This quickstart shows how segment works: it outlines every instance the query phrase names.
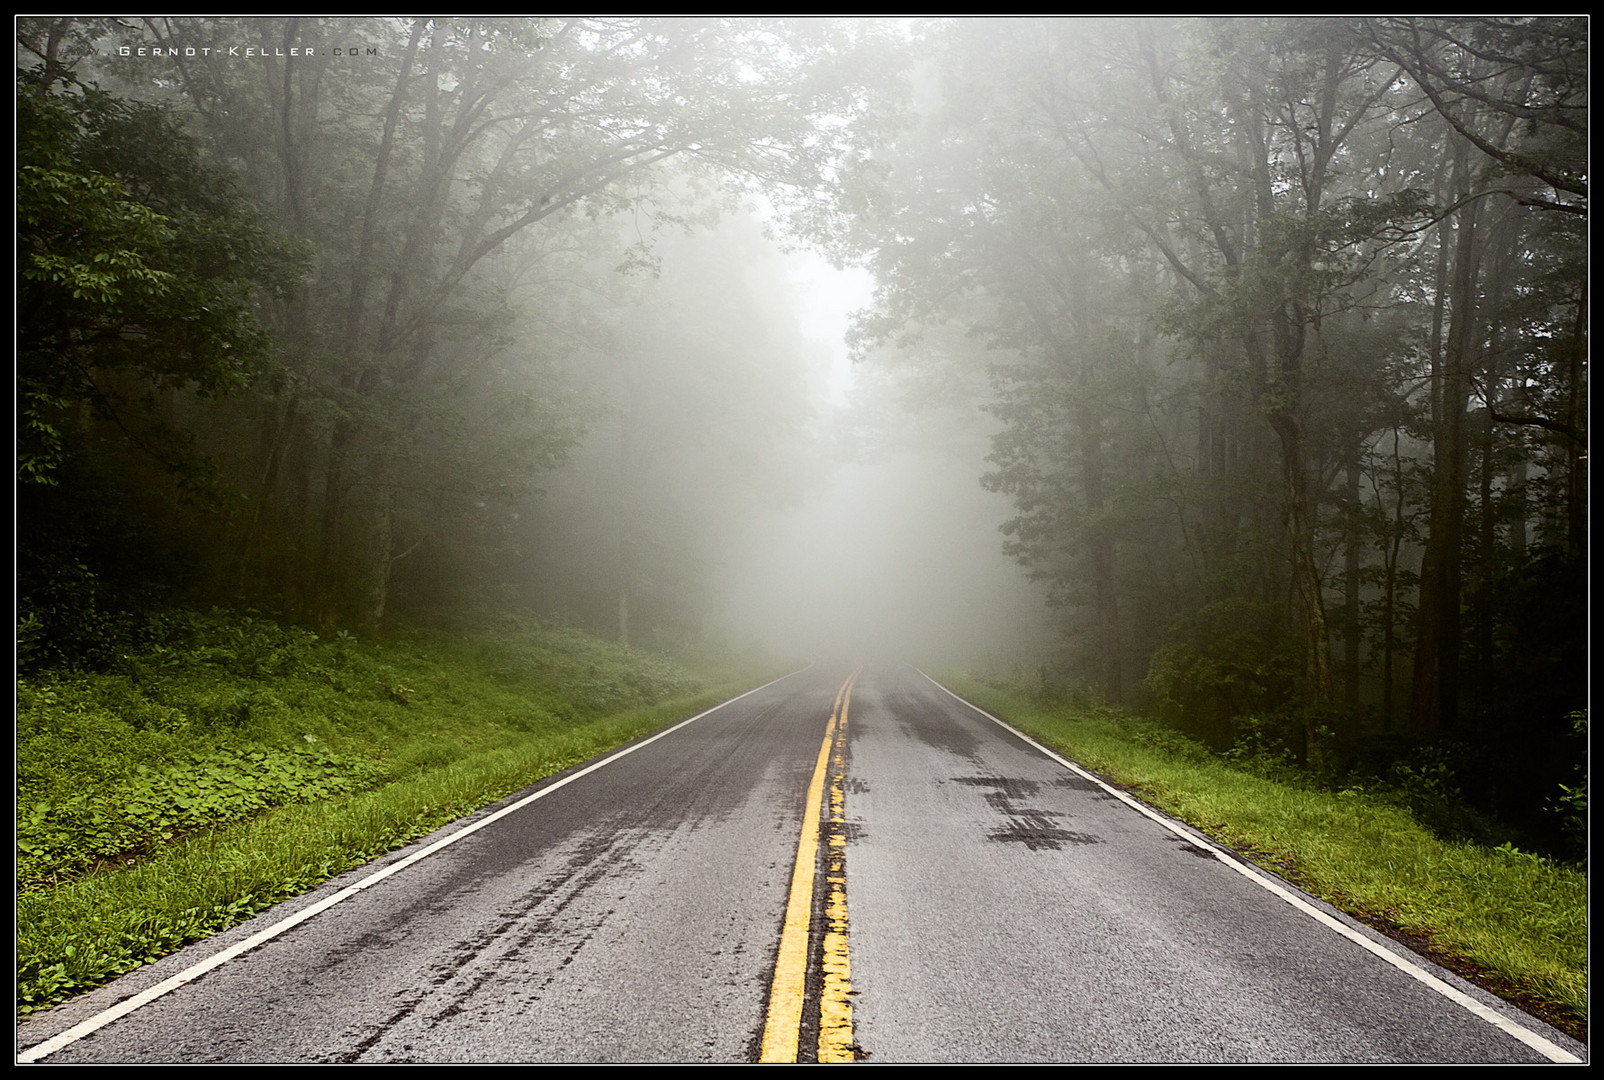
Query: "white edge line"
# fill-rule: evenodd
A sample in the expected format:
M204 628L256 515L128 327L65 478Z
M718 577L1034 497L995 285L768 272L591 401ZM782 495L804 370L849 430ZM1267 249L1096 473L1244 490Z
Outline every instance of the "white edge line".
M1096 784L1111 795L1190 843L1203 847L1223 863L1315 920L1333 930L1555 1062L1580 1064L1584 1060L1457 989L1411 960L1384 947L1257 872L1202 837L1066 758L1006 722L953 692L920 669L914 669L953 698L1001 726L1073 773Z
M624 748L529 795L396 862L228 948L22 1052L16 1059L18 1063L36 1062L270 940L411 865L584 776L733 703L804 671L806 666L743 693Z

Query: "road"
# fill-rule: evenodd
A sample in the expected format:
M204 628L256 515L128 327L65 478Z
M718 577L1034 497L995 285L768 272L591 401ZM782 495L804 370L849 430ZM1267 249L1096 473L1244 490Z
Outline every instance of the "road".
M1271 1061L1530 1062L1586 1056L1585 1047L1418 958L1131 802L966 705L912 668L819 663L588 768L550 778L417 844L19 1026L19 1054L49 1062L744 1061L767 1059L902 1061ZM176 987L107 1022L107 1012L141 993ZM317 912L258 942L275 925ZM244 944L254 947L197 975Z

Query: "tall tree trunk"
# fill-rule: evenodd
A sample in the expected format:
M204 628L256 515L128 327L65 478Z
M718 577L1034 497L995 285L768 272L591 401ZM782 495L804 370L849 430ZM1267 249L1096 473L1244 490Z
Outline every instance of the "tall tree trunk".
M1404 471L1400 429L1395 422L1393 429L1393 475L1395 502L1389 541L1384 551L1385 571L1383 598L1383 730L1391 732L1395 717L1395 687L1394 664L1396 649L1398 572L1406 520L1405 516Z
M1471 690L1475 701L1486 701L1493 677L1493 607L1489 584L1498 572L1496 551L1498 523L1493 480L1496 472L1494 411L1500 396L1500 354L1504 345L1506 321L1501 311L1515 270L1516 246L1520 238L1514 215L1506 212L1490 230L1484 262L1489 264L1484 299L1488 344L1480 392L1486 397L1473 436L1477 444L1477 530L1471 606L1472 616Z
M317 162L316 146L322 76L326 63L318 21L293 18L286 20L275 40L273 22L265 20L258 25L268 100L274 119L275 148L279 171L280 196L278 216L289 235L310 241L318 231L310 209ZM277 351L290 375L279 395L284 403L271 402L265 417L256 489L235 554L238 564L237 588L242 593L248 589L252 575L259 572L263 543L277 498L281 465L293 439L305 429L300 417L301 395L310 378L313 333L311 283L303 279L292 288L280 312L282 331ZM282 65L274 56L275 52L286 57Z
M1322 585L1313 547L1314 510L1309 494L1304 430L1295 417L1279 414L1270 419L1280 440L1282 455L1282 484L1285 524L1292 561L1292 590L1296 598L1305 645L1305 676L1307 693L1315 704L1328 704L1333 697L1333 679L1328 626L1324 608Z
M1082 349L1077 379L1081 402L1077 405L1083 494L1086 501L1089 526L1101 691L1111 702L1118 703L1122 700L1121 649L1117 596L1114 578L1114 546L1105 517L1103 442L1101 419L1090 399L1088 349Z
M1103 323L1086 295L1084 276L1066 251L1060 250L1057 271L1045 271L1034 265L1022 275L1020 295L1035 324L1038 335L1063 378L1074 382L1072 459L1077 462L1086 518L1079 532L1087 550L1093 587L1095 682L1100 693L1114 703L1122 700L1121 637L1114 569L1114 542L1104 515L1105 507L1102 416L1093 398L1092 368L1102 343ZM1044 303L1033 293L1044 284L1056 297L1053 303Z
M1121 637L1114 569L1114 543L1106 517L1104 442L1102 417L1093 396L1092 367L1102 344L1103 324L1086 297L1082 275L1074 274L1068 278L1071 317L1077 340L1073 362L1076 388L1076 424L1079 434L1078 452L1083 496L1086 504L1087 525L1093 586L1099 689L1107 699L1118 704L1122 699ZM1061 363L1071 359L1060 354Z
M1458 724L1465 469L1467 446L1466 403L1470 395L1477 322L1477 221L1482 200L1472 200L1457 211L1452 280L1449 287L1450 323L1441 366L1438 417L1434 426L1433 485L1428 534L1422 561L1411 713L1413 729L1422 736L1454 731ZM1462 143L1455 160L1460 189L1468 194L1469 180Z
M369 530L364 549L367 564L363 569L363 593L358 617L362 625L370 629L382 628L389 606L391 577L394 560L395 540L394 534L396 493L390 464L380 465L375 476L375 496L372 503Z
M1567 549L1571 560L1581 565L1587 555L1587 520L1588 508L1586 431L1587 411L1586 385L1587 333L1587 297L1585 289L1577 304L1577 314L1569 357L1569 386L1567 423L1572 431L1582 433L1582 441L1568 441L1567 500Z
M1360 501L1360 475L1358 433L1354 432L1346 449L1345 476L1345 502L1348 512L1344 538L1344 606L1342 624L1342 637L1344 645L1343 670L1343 701L1350 708L1358 708L1360 695L1361 640L1360 605L1360 579L1362 539L1359 523Z

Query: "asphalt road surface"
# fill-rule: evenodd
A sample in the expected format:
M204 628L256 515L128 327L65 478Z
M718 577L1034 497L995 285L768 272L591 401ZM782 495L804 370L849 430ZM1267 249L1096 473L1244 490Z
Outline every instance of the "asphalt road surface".
M555 776L391 856L19 1026L19 1057L53 1062L737 1062L758 1060L1224 1062L1532 1062L1586 1059L1586 1048L1136 805L958 700L912 668L819 663L589 768ZM317 912L202 972L283 921Z

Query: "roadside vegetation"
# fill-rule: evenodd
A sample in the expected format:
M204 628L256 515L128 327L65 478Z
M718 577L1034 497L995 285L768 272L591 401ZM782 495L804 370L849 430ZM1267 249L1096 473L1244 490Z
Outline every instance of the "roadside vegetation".
M1223 754L1158 722L1087 703L1028 679L947 675L942 681L971 701L1261 865L1584 1041L1587 1010L1587 881L1585 865L1520 849L1496 824L1462 804L1445 769L1402 760L1382 775L1314 775L1267 738Z
M145 644L105 671L41 670L18 678L17 969L19 1015L49 1006L240 921L538 780L714 703L759 680L761 662L679 661L626 649L565 628L509 616L464 632L414 630L371 640L337 632L327 638L255 616L170 612L152 620Z

